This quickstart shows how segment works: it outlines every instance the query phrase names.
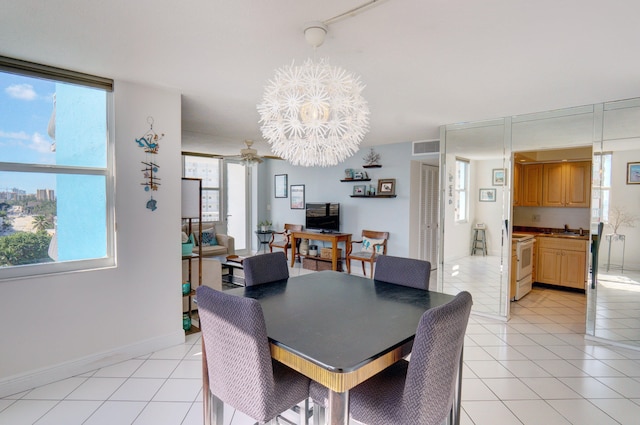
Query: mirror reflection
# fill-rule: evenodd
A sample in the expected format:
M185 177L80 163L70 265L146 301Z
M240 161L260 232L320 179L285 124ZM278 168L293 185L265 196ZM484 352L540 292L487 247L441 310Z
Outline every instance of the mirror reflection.
M594 181L593 222L602 221L604 225L598 253L596 285L590 289L590 312L587 330L592 336L623 345L640 346L640 267L638 253L640 246L640 177L637 173L640 160L640 98L604 104L602 113L601 140L594 143Z
M640 244L640 99L627 100L510 117L485 122L449 125L442 128L443 151L441 156L442 188L440 264L442 268L439 284L443 291L453 293L466 289L474 295L474 312L508 318L511 303L526 303L526 294L529 284L526 275L530 273L532 285L543 285L556 290L583 293L585 318L587 334L591 337L629 346L640 346L640 261L637 254ZM530 255L528 249L531 238L535 242ZM525 267L518 261L532 262Z
M505 149L505 126L503 119L474 124L447 126L444 136L443 175L442 229L444 233L441 237L441 265L439 277L443 292L455 294L463 290L469 291L474 297L474 312L503 317L507 315L507 300L509 269L509 254L506 222L510 195L510 170L507 159L510 154Z

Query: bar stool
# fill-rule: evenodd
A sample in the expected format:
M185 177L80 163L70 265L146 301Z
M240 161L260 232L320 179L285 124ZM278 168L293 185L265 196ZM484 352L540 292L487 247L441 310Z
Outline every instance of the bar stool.
M473 230L474 230L472 245L471 250L471 255L475 255L477 250L481 250L483 256L487 256L486 238L485 227L476 225Z

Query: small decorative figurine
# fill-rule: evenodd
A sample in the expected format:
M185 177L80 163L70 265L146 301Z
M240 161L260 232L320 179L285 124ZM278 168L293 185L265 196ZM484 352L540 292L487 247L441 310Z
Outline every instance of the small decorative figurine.
M369 152L363 159L365 162L365 166L371 167L375 166L379 166L380 156L380 154L376 153L372 147Z

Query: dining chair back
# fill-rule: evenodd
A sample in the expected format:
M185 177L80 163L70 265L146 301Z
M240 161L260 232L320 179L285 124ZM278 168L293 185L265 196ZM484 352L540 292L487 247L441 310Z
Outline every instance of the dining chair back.
M273 252L273 248L279 248L283 249L286 259L288 259L288 251L291 247L291 233L295 231L303 231L303 225L297 224L292 224L284 223L284 230L280 232L273 232L270 240L269 245L270 252Z
M453 415L454 397L456 382L461 385L461 363L464 338L472 304L472 297L468 292L462 291L452 301L427 311L422 315L417 328L410 362L402 359L349 391L349 415L356 421L370 425L441 425L448 415ZM328 405L328 389L312 381L310 387L310 395L315 404L314 411Z
M289 278L289 270L286 255L282 252L274 252L248 257L243 260L243 265L245 286L252 286L272 282Z
M429 284L431 268L431 263L427 261L415 259L383 255L379 255L377 259L374 279L379 281L427 290L429 289Z
M386 255L387 249L387 241L389 238L389 232L385 232L368 230L363 230L361 240L352 241L347 247L346 259L347 271L350 275L351 271L351 260L361 261L364 276L366 276L365 262L370 264L370 270L372 278L374 274L374 264L379 256L380 255ZM354 244L360 244L360 251L353 251Z
M196 288L202 337L203 375L203 398L205 414L205 423L211 423L213 412L212 405L222 402L231 406L261 423L269 421L308 398L309 379L278 362L272 361L263 312L259 302L254 299L235 296L204 286ZM215 397L213 403L208 397Z

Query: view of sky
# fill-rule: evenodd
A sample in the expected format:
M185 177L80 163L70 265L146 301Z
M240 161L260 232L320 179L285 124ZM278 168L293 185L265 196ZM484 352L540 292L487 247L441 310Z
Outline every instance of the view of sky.
M55 152L51 151L52 140L46 132L53 108L53 99L55 91L55 82L0 72L0 162L6 162L51 164L55 163ZM55 174L39 174L8 172L0 172L0 192L17 188L25 191L29 194L35 193L37 189L55 189Z

